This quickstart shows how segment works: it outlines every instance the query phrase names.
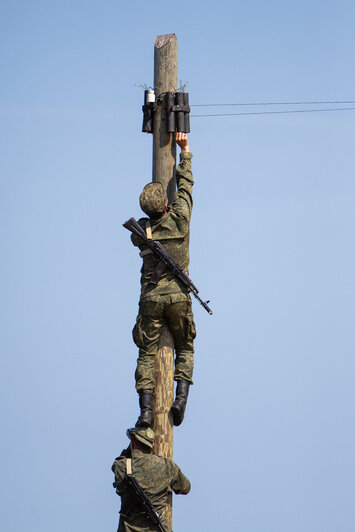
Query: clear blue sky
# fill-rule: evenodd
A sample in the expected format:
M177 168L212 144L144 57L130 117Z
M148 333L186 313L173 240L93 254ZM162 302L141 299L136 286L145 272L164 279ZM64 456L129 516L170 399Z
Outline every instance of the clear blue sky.
M111 462L128 442L124 431L136 421L139 406L133 382L137 353L130 335L137 311L140 260L121 224L130 216L139 217L138 194L151 177L151 137L140 132L143 93L135 84L152 84L155 35L176 32L179 50L179 79L188 82L191 103L355 100L355 4L351 1L190 2L184 3L97 1L12 1L0 2L0 188L1 452L1 532L92 532L117 530L119 500L112 487ZM194 302L197 329L195 374L185 421L175 432L174 458L192 482L191 494L174 498L174 530L178 532L226 530L240 532L353 532L355 519L354 320L354 289L355 111L342 112L191 119L191 147L196 185L191 237L191 276L204 298L211 298L212 318Z

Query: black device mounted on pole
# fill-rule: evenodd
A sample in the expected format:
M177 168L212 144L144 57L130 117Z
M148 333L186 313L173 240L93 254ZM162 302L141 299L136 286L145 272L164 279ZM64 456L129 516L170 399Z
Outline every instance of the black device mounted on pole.
M144 105L142 106L143 114L143 119L142 132L153 133L153 122L155 107L156 106L155 101L155 95L153 90L145 90L144 95Z
M190 120L189 115L190 111L189 100L189 94L181 92L171 93L173 92L168 92L166 96L167 106L167 128L169 133L179 132L188 133L190 132Z
M182 92L167 92L165 95L165 104L167 115L167 132L170 133L180 132L185 133L190 133L190 119L189 115L190 111L189 100L189 94ZM153 133L153 127L154 115L157 105L159 105L159 97L157 104L155 101L155 95L153 90L145 90L144 103L142 107L143 113L143 119L142 132Z

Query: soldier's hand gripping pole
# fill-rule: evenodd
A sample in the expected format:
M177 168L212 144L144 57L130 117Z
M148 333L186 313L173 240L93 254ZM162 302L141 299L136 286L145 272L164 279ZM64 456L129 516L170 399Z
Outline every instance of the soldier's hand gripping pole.
M144 241L151 250L154 256L157 258L169 268L175 277L182 282L185 286L194 296L210 315L214 314L208 305L209 301L203 301L198 295L199 292L197 288L179 264L175 262L175 261L159 241L148 239L145 232L134 218L132 217L122 225L124 227L144 240Z

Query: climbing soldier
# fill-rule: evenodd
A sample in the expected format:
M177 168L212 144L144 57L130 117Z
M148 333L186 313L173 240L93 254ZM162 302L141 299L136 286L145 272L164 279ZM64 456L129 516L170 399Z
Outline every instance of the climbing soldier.
M137 319L133 332L133 339L139 350L135 377L141 412L136 426L151 426L153 419L153 401L155 385L155 356L158 350L160 334L163 326L167 326L173 336L176 356L174 378L177 382L175 400L172 406L173 423L177 426L183 422L188 394L192 379L194 361L193 356L193 343L196 333L192 310L191 298L187 289L162 262L158 261L142 238L133 233L131 238L134 245L141 249L140 256L144 259L141 271L141 294ZM149 218L141 218L138 222L145 232L148 238L159 241L178 264L188 274L190 221L193 202L192 197L193 178L191 167L192 155L189 151L189 142L185 133L176 133L176 142L181 147L180 163L176 171L177 191L175 199L168 207L166 191L160 183L154 182L146 185L140 197L140 206Z
M171 531L166 519L166 508L169 494L173 491L177 494L187 494L190 490L190 482L182 473L178 466L170 459L152 454L154 439L154 431L150 428L137 428L127 429L127 435L131 440L129 448L125 449L115 461L112 467L115 477L114 485L117 494L121 496L121 508L118 532L151 532L163 529L167 532ZM145 506L133 490L128 480L129 475L133 475L138 487L144 494L153 512L158 514L158 520L161 524L161 528L156 528L146 509L147 501Z

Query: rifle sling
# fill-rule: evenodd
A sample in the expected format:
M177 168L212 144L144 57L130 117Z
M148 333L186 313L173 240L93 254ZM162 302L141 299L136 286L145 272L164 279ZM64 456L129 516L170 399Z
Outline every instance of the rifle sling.
M149 247L148 249L144 250L139 253L140 257L142 258L147 255L152 253L152 251Z
M152 232L151 228L150 221L146 221L146 233L147 239L152 240Z
M126 472L128 475L132 475L132 462L131 458L127 458L126 461Z

